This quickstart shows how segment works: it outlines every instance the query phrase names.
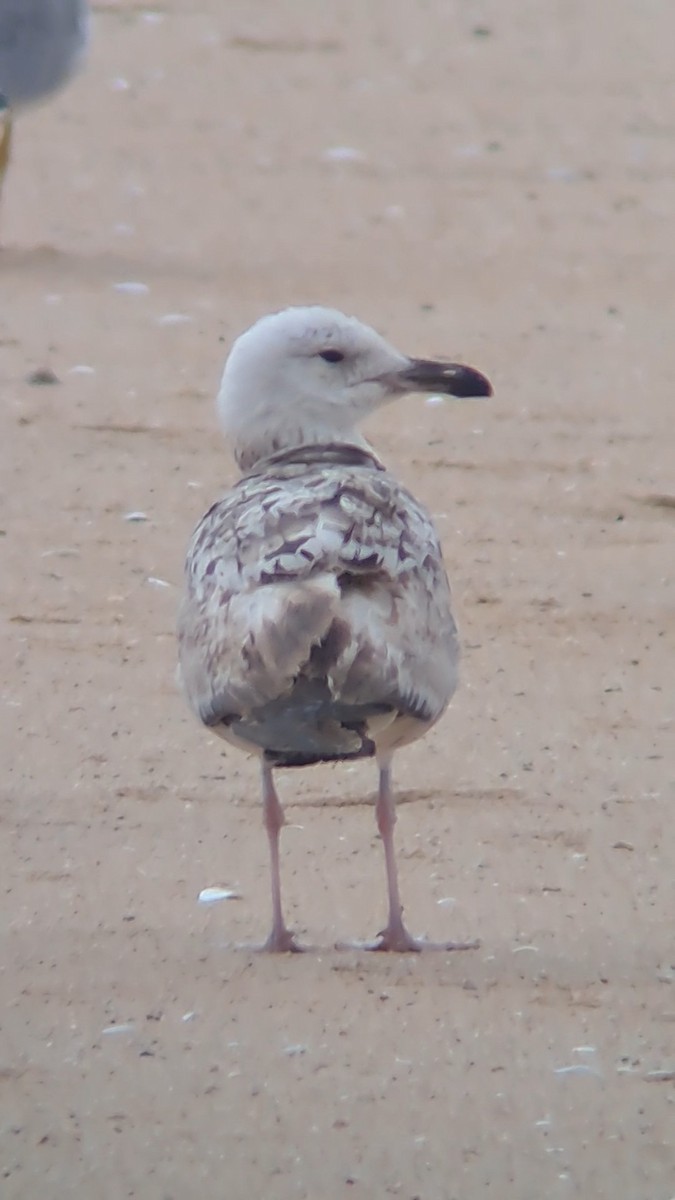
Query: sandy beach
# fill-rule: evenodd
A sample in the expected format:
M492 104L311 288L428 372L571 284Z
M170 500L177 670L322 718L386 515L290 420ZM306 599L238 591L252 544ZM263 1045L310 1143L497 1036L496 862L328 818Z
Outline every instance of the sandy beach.
M568 1200L671 1200L675 1194L675 855L674 839L675 461L673 300L675 173L675 12L659 0L558 4L376 0L321 7L306 0L160 0L96 4L88 67L58 98L18 119L0 226L0 510L2 755L0 877L4 900L0 982L0 1193L4 1200L343 1200ZM433 938L481 939L476 952L395 956L335 950L336 941L375 936L385 917L384 867L372 809L377 772L369 761L279 774L289 825L281 837L287 916L313 953L267 957L250 949L269 928L268 871L255 764L198 728L175 687L175 622L186 544L195 522L237 475L216 423L214 398L228 345L256 316L289 304L317 302L355 313L411 355L448 355L484 370L496 387L492 401L435 403L409 396L370 421L366 431L381 457L432 511L441 535L463 642L462 685L441 724L396 759L400 879L410 928ZM220 884L239 898L200 906L201 889Z

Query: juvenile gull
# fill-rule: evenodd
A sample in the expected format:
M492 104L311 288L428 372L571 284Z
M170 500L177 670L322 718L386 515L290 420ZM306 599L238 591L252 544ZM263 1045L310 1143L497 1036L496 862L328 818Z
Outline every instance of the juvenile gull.
M13 116L18 109L44 99L62 87L74 73L83 58L87 40L88 6L85 0L0 0L0 194L10 155Z
M292 308L263 318L236 340L226 363L218 399L219 416L243 475L235 487L210 509L195 530L187 555L185 592L178 625L181 677L190 705L204 724L225 740L258 756L261 767L264 820L270 848L273 925L265 947L275 952L301 949L282 917L278 838L284 819L272 769L375 756L379 770L376 816L385 854L389 911L387 925L368 949L418 951L431 944L411 937L403 922L394 848L395 802L391 781L392 756L400 747L422 736L443 714L456 688L458 644L440 545L429 514L383 466L355 426L372 411L406 392L441 392L458 397L490 396L490 383L478 371L459 364L408 358L356 319L328 308ZM476 944L447 942L444 949L464 949Z

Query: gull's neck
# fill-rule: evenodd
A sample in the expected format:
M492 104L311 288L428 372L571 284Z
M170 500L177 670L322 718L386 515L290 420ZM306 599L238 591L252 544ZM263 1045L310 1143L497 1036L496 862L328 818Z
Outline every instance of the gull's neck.
M372 454L372 449L364 437L352 426L341 428L332 423L315 422L310 425L303 421L302 426L289 425L283 428L270 429L266 428L239 430L237 436L233 438L234 457L241 471L246 473L255 469L258 464L282 452L296 450L308 451L315 446L319 458L321 448L330 445L351 445ZM305 458L309 460L310 455L306 453Z

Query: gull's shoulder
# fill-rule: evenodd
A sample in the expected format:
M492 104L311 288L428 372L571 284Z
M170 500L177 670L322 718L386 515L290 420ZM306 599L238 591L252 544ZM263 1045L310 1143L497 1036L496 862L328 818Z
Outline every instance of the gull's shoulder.
M234 587L307 576L319 570L359 573L382 573L396 577L413 568L431 570L436 562L442 571L440 547L434 525L426 509L373 456L355 447L326 447L318 454L316 448L277 456L243 478L208 510L195 530L188 550L187 571L191 587Z

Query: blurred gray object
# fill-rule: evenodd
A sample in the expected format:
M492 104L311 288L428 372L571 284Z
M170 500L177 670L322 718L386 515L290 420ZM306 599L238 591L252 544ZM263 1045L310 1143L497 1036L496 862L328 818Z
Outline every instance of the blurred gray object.
M9 162L14 115L22 108L45 99L65 85L81 64L86 50L88 33L88 6L86 0L0 0L0 193Z

